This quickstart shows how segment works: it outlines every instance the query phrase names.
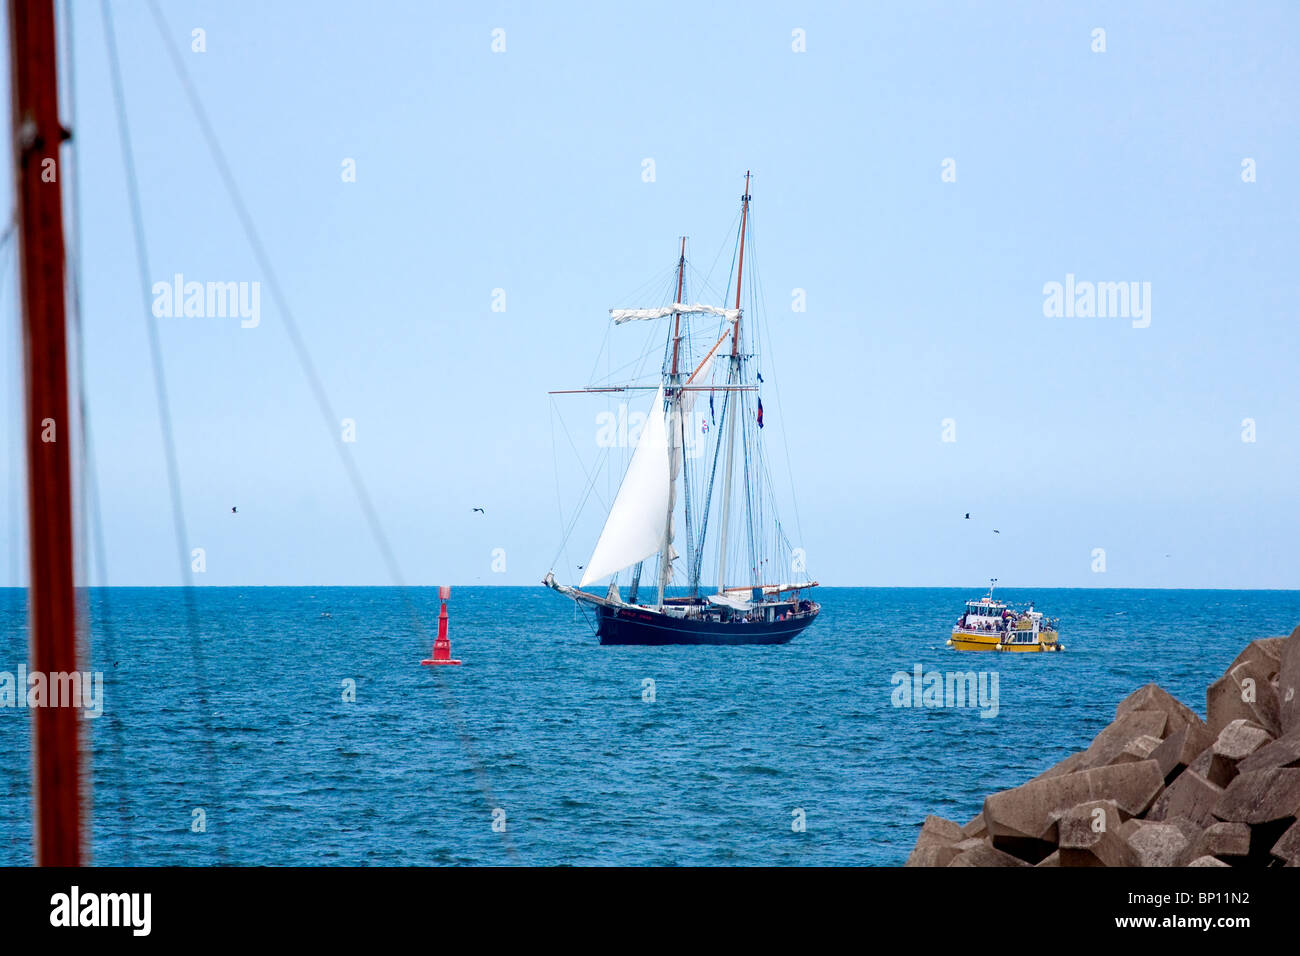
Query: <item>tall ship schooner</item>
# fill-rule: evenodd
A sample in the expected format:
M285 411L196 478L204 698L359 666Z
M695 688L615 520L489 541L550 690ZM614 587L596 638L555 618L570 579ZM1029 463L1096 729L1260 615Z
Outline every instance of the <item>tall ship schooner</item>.
M747 234L750 229L750 173L746 173L735 259L734 307L687 303L684 295L687 263L683 238L677 265L673 302L658 308L610 309L612 324L668 320L660 380L656 385L616 384L551 393L654 391L653 398L612 506L577 588L559 583L552 567L542 583L593 611L601 644L642 645L693 644L779 644L788 642L815 620L821 610L810 594L817 582L807 579L802 550L791 547L780 522L765 453L761 370L745 333L742 292ZM603 596L583 588L610 579ZM626 600L619 589L618 576L628 571ZM704 574L717 573L713 587L703 587Z

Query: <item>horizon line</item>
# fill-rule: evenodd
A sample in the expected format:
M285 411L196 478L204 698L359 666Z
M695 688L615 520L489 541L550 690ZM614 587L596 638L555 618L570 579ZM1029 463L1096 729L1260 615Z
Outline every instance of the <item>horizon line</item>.
M75 590L178 589L192 588L213 590L248 589L364 588L409 589L437 589L441 584L392 584L379 584L154 584L77 585ZM1158 587L1154 586L1099 586L1093 587L1046 585L1026 585L1022 586L998 586L999 591L1039 590L1107 591L1112 590L1167 591L1240 591L1262 593L1300 593L1300 588L1272 588L1215 586L1211 587L1189 586ZM906 590L966 590L972 587L967 585L840 585L818 584L815 589ZM451 583L452 588L543 589L543 584L463 584ZM0 591L29 591L29 585L0 585ZM985 587L976 587L975 590L984 591Z

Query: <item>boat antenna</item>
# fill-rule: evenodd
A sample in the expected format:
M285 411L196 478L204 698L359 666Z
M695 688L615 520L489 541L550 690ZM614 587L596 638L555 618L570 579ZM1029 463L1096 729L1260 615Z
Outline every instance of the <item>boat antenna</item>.
M997 582L997 578L990 578L990 587L988 597L991 602L993 598L994 587Z
M60 182L51 172L58 169L60 144L71 135L59 122L54 0L10 0L9 13L14 142L25 377L30 549L30 655L32 672L47 675L78 673L74 579L70 449L72 442L69 413L65 300L65 254ZM77 709L73 706L46 706L33 709L35 856L41 866L79 866L82 862L81 766Z

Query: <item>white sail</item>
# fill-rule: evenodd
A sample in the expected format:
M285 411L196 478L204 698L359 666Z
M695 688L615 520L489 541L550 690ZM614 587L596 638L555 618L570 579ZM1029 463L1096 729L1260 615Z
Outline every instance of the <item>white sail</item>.
M671 583L674 563L679 555L671 545L676 536L674 518L676 495L676 483L681 473L685 443L697 441L698 437L694 430L694 420L691 414L696 398L701 393L694 391L681 391L670 409L668 420L669 432L668 436L670 471L671 476L664 539L667 543L667 557L661 564L660 593ZM688 381L698 387L708 384L714 355L710 354Z
M657 391L633 456L593 553L587 564L579 588L613 574L659 552L664 543L671 486L671 469L667 428L663 406L663 386Z
M671 406L667 419L668 428L669 490L666 507L663 535L663 544L660 549L664 556L661 562L658 600L661 605L664 591L671 581L674 563L679 555L671 545L675 537L674 516L676 497L676 484L682 468L682 429L686 419L683 414L683 400L680 396Z
M739 310L700 304L676 303L670 306L647 309L611 309L610 314L615 324L621 324L629 321L659 319L676 313L687 314L705 314L721 316L733 322L737 321L740 315Z

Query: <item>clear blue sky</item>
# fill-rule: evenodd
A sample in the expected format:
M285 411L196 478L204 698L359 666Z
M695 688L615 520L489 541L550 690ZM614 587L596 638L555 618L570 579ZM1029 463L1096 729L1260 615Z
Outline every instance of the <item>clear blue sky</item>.
M725 239L750 168L781 401L765 391L766 413L788 427L809 564L825 584L1018 586L1295 587L1300 578L1300 399L1297 258L1300 176L1298 14L1294 4L682 4L166 3L164 12L223 142L339 415L357 420L356 456L410 583L533 584L546 572L559 542L547 389L586 384L613 307L631 291L672 264L676 236L689 234L702 269ZM161 319L191 542L208 552L203 584L389 584L265 286L258 329L227 319ZM74 5L87 366L111 584L176 584L178 576L99 4ZM263 281L143 4L116 4L153 279ZM0 584L26 581L10 557L22 542L12 264L6 265ZM1044 318L1043 286L1070 273L1081 280L1151 282L1151 326L1136 330L1126 318ZM190 52L192 28L206 29L207 53ZM790 311L793 288L807 289L807 313ZM490 572L494 547L506 548L507 573ZM942 419L956 419L957 442L941 442ZM356 159L357 183L341 182L341 162ZM1241 182L1244 157L1256 160L1257 183ZM1093 28L1106 29L1106 52L1091 52ZM507 290L507 312L490 311L496 287ZM956 183L940 181L944 158L956 160ZM1242 442L1242 419L1256 420L1257 442ZM791 51L793 29L806 30L806 53ZM506 30L506 53L490 51L496 27ZM656 160L656 182L641 181L645 157ZM1106 549L1106 573L1090 570L1097 547Z

